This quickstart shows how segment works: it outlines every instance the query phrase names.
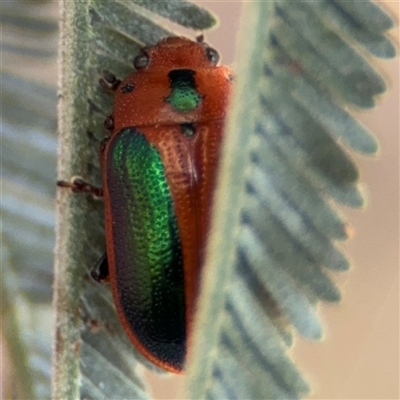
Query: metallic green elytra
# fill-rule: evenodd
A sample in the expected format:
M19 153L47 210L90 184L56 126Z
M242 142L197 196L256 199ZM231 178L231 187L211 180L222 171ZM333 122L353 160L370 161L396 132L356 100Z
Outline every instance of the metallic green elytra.
M202 100L202 96L197 91L194 78L195 72L189 69L173 70L168 75L170 80L171 94L167 97L166 101L172 105L177 111L184 112L194 111Z
M113 223L119 227L112 232L115 262L116 291L118 299L117 306L122 312L135 335L141 344L169 362L180 366L184 356L186 328L185 319L185 299L181 244L171 195L159 151L139 132L133 127L122 131L114 137L109 145L107 160L107 182L110 204L113 211Z

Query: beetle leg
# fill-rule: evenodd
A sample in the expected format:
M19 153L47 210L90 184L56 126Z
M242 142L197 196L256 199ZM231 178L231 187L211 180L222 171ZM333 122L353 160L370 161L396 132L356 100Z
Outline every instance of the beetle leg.
M99 80L99 84L103 87L109 90L114 91L117 89L121 82L121 80L117 78L116 77L115 75L110 72L106 70L102 71L102 76Z
M55 184L59 187L65 188L69 188L75 193L87 193L92 194L97 197L103 197L103 189L95 186L83 180L82 178L78 177L73 177L70 182L60 180Z
M95 281L100 282L108 281L109 279L109 271L108 264L107 253L104 253L96 263L93 267L90 273L91 276Z

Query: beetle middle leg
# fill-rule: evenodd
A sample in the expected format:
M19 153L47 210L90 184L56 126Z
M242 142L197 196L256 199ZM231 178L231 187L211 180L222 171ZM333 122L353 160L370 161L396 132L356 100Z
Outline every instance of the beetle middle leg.
M97 197L103 197L103 189L95 186L83 180L82 178L78 177L73 177L70 182L65 181L61 180L58 180L56 184L58 187L71 189L73 193L85 193L92 194Z

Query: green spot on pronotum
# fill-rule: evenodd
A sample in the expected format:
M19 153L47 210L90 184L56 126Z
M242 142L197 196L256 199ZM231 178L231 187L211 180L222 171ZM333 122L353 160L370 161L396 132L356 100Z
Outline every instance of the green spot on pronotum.
M170 80L171 94L166 99L167 102L171 104L174 109L181 112L188 112L194 110L198 106L202 99L202 96L197 91L194 78L195 72L189 69L173 70L168 75Z

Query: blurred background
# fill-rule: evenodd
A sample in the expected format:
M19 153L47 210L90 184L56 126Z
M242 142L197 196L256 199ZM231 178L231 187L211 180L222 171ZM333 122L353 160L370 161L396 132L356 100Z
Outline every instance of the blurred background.
M365 210L357 211L343 208L342 212L347 216L354 232L353 238L343 246L353 263L353 270L335 276L343 294L343 301L338 305L324 306L319 309L325 328L325 339L321 342L312 342L297 338L292 354L315 390L309 397L313 399L399 399L399 111L400 107L399 90L399 60L386 61L376 60L377 68L386 76L390 89L372 112L354 112L360 120L373 131L380 141L381 149L379 156L375 158L356 156L361 172L361 181L369 202ZM241 1L196 1L201 5L216 12L220 19L220 26L215 30L206 34L206 40L221 53L223 63L234 65L235 53L235 37L240 26ZM163 378L147 373L156 399L183 399L183 377ZM26 75L51 84L57 81L57 61L48 63L46 70L33 64L21 64L19 57L6 59L10 66L14 62ZM398 21L400 2L382 2ZM3 347L2 360L2 377L7 380L6 355ZM52 2L47 12L58 14L58 2ZM398 27L390 33L398 44L399 31ZM50 320L45 329L52 329ZM48 173L56 176L55 170Z

